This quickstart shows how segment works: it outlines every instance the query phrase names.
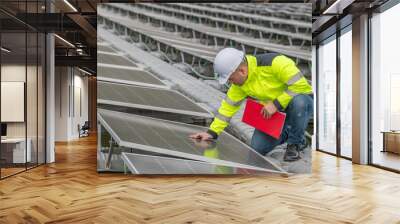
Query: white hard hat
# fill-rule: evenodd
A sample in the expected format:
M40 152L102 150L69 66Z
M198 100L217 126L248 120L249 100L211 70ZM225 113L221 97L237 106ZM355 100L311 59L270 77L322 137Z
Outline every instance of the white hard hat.
M225 48L220 51L219 51L214 60L214 71L218 76L219 83L222 85L226 83L230 76L239 66L243 60L245 53L234 48Z

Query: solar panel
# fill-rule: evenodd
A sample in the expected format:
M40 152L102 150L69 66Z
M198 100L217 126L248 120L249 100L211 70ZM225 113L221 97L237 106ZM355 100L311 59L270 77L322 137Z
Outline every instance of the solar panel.
M134 174L265 174L266 172L262 171L235 167L229 166L220 165L213 163L198 161L173 158L169 158L157 156L145 155L130 153L122 152L122 159L126 167Z
M98 45L97 47L97 51L114 52L116 52L114 49L106 45Z
M103 52L97 52L97 63L106 64L117 65L124 66L137 67L137 65L133 62L122 56L114 54Z
M117 68L98 66L97 69L97 79L101 81L107 81L111 82L122 83L147 86L168 88L160 79L159 79L149 72L143 70L137 69Z
M212 115L206 110L188 98L176 91L167 89L162 89L145 87L97 81L97 85L98 91L97 90L98 95L97 102L100 104L104 104L134 108L151 110L197 116L208 118L212 118Z
M233 166L243 168L263 170L274 172L285 172L271 162L266 158L260 155L248 146L226 132L221 133L217 142L197 141L189 138L188 135L198 132L207 130L206 127L192 125L129 114L98 109L98 118L102 125L111 135L116 140L117 144L124 147L133 148L164 154L208 162L213 162L220 165Z

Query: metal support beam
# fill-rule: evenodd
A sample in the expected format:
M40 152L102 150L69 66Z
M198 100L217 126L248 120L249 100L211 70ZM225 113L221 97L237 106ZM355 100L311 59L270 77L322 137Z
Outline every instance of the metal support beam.
M55 56L55 65L58 66L66 66L87 67L91 69L89 70L96 71L97 63L97 59L90 56Z
M68 14L68 17L83 29L88 36L87 41L91 43L89 44L92 46L96 46L97 35L95 34L97 33L96 28L91 25L86 19L86 18L79 14Z

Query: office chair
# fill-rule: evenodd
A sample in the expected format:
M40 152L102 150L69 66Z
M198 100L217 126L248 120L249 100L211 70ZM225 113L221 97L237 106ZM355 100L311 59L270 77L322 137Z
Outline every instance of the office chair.
M89 121L85 121L85 122L81 128L79 124L78 126L79 134L79 138L82 137L86 137L90 134L88 132L90 128Z

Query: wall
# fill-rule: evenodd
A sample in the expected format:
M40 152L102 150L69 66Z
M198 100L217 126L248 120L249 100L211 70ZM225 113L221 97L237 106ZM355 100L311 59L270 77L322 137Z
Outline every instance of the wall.
M68 103L69 99L68 90L70 81L69 71L67 67L56 67L55 70L55 141L68 141L68 121L69 113L68 109L69 105Z
M71 128L72 126L71 134L74 138L78 138L79 136L78 129L78 125L82 126L85 122L86 121L88 121L88 77L86 76L82 76L79 70L75 70L74 73L73 87L74 91L73 94L75 95L72 97L73 101L71 104L73 108L71 109L72 113Z
M56 88L55 95L55 122L56 128L55 137L55 141L69 141L78 138L78 124L82 126L88 119L88 77L83 75L80 71L75 68L69 67L56 67L56 71L55 84Z

